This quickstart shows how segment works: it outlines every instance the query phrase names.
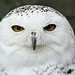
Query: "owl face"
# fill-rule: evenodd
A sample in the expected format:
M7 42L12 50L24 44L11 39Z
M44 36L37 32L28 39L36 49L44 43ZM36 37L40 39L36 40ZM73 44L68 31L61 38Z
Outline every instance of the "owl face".
M21 7L14 10L7 15L2 21L3 26L2 27L3 34L2 35L3 37L2 38L5 43L5 44L10 45L17 45L23 47L27 47L31 49L32 50L36 50L38 47L39 49L45 46L52 46L53 44L58 45L63 45L65 41L66 40L68 39L70 34L71 34L69 27L70 27L68 22L65 18L65 17L60 14L60 13L55 11L48 7L46 7L38 6L38 10L36 6L26 6L28 7ZM27 8L29 7L29 9ZM25 9L27 10L24 10ZM13 14L10 14L11 13ZM5 36L7 37L4 37Z
M74 52L74 34L72 29L69 23L65 17L57 11L52 8L44 6L32 5L26 5L28 6L23 6L15 9L10 12L4 17L0 23L0 45L2 49L2 51L4 50L5 59L4 63L5 62L8 64L9 67L9 64L15 67L17 66L17 67L21 66L20 67L29 65L33 65L35 64L37 65L47 63L53 63L57 64L58 62L63 64L70 63L73 60L69 58L73 58ZM7 60L9 61L6 62L6 60ZM71 61L70 62L66 62L69 61Z

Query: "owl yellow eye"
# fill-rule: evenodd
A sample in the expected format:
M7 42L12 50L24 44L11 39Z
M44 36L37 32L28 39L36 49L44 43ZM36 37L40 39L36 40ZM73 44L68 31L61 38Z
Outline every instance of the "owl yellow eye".
M20 26L16 25L12 26L12 29L17 32L24 30L24 28Z
M55 24L51 24L43 28L44 30L51 31L55 29L56 27L56 25Z

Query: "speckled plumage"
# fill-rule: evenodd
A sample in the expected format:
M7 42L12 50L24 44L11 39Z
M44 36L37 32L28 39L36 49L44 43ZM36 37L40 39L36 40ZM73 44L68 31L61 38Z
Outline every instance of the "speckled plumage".
M56 10L50 7L45 6L33 5L25 5L27 6L22 6L15 9L11 11L4 17L0 23L0 75L59 75L64 74L62 75L67 75L69 66L68 65L72 64L74 59L75 53L75 39L73 30L66 18L59 12ZM47 30L48 27L50 29L51 24L54 27L50 30ZM18 25L18 27L17 29L14 29L14 27L16 28ZM20 30L21 27L21 32ZM65 69L65 73L64 71Z
M15 9L9 12L6 16L7 17L8 17L12 14L16 14L19 15L19 13L22 17L24 12L25 15L28 15L30 13L35 13L33 12L40 13L41 11L42 14L48 12L53 12L59 15L59 16L63 16L64 17L61 13L54 9L46 6L38 6L37 8L37 5L25 5L27 6L22 6Z

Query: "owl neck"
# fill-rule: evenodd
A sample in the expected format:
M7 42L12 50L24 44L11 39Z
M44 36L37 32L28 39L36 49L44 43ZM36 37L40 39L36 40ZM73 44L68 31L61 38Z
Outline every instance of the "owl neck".
M6 46L3 45L3 50L5 50L4 54L2 55L4 58L3 57L4 61L5 62L6 62L5 66L11 68L18 69L26 67L37 66L39 66L47 64L56 64L62 61L63 60L65 59L61 58L63 59L59 59L62 57L59 53L55 52L52 50L51 49L53 48L51 48L47 46L48 47L43 47L39 49L38 48L34 51L30 49L32 48L24 47L16 46L12 47L14 46L10 47Z
M3 50L6 50L3 56L4 58L5 56L4 61L5 63L6 61L6 66L10 68L17 68L17 69L25 67L38 66L40 66L46 64L56 64L57 60L56 58L56 54L53 55L53 53L50 49L49 47L49 49L47 48L48 49L44 48L45 47L38 49L37 47L36 51L31 50L31 48L24 47L20 47L16 46L9 48L11 47L5 46L3 45L5 49Z

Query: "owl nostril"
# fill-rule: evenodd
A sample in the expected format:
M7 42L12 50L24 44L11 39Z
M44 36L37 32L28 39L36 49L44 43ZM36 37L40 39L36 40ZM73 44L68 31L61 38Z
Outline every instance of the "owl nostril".
M32 33L30 34L35 36L36 34L36 32L30 32Z

